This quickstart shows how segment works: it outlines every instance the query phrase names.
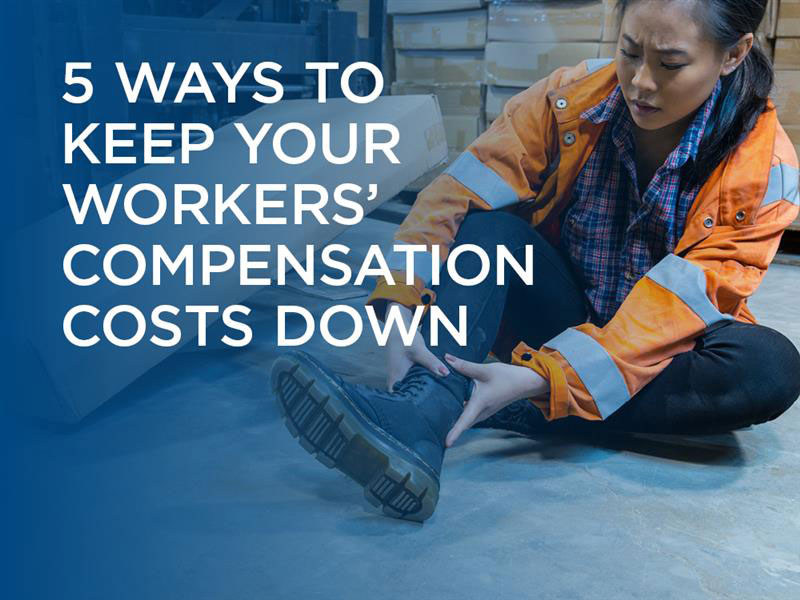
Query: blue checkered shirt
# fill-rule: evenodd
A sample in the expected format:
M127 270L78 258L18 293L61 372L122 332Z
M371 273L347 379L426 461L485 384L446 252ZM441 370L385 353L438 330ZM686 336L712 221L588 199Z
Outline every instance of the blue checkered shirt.
M718 81L711 95L698 111L679 143L656 172L641 198L638 189L632 119L619 86L600 103L582 113L581 117L597 124L608 122L595 149L578 176L574 185L571 206L562 214L561 243L583 281L586 296L594 313L590 319L601 327L612 318L637 281L667 254L672 253L683 231L688 212L699 190L699 186L681 186L681 170L690 158L694 160L711 112L720 92L722 84Z

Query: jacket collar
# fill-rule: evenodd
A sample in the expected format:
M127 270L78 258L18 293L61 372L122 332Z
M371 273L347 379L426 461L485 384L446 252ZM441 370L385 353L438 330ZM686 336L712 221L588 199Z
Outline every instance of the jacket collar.
M581 117L595 124L610 122L613 132L612 136L616 145L620 147L632 147L631 134L633 122L621 91L621 87L618 83L610 94L596 105L581 113ZM697 152L711 114L721 91L721 81L718 79L709 97L697 111L677 146L669 155L666 162L667 168L674 169L680 168L690 159L696 159Z
M557 100L562 99L566 100L566 108L553 110L557 120L561 125L580 118L583 112L596 105L609 96L618 84L615 66L613 61L607 65L587 75L558 88L549 91L547 95L552 107L557 107Z
M719 222L730 223L733 214L744 209L748 214L757 208L766 191L772 160L777 121L774 104L769 99L766 108L751 131L733 152L717 167L704 184L690 210L684 234L675 250L676 254L685 250L708 236ZM614 61L607 65L565 85L549 91L547 95L557 122L561 127L574 127L573 121L582 120L582 113L595 106L610 95L618 84ZM557 103L560 98L566 102L564 109L559 109ZM710 217L713 222L712 228L704 225ZM753 222L748 217L741 225L746 225Z

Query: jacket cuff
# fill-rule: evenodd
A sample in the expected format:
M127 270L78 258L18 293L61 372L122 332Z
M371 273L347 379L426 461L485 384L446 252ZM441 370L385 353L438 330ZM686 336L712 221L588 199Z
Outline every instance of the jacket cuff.
M541 410L546 420L550 421L569 416L569 390L565 373L563 369L553 357L540 351L535 350L523 342L519 342L512 352L512 364L528 367L548 381L550 388L549 399L529 399L534 405Z
M435 292L427 288L423 280L417 277L413 286L405 284L405 273L401 271L391 271L396 283L390 284L384 277L379 278L377 285L366 301L366 305L374 307L379 318L384 319L386 308L390 302L396 302L413 310L416 306L425 305L425 312L435 302L436 296Z

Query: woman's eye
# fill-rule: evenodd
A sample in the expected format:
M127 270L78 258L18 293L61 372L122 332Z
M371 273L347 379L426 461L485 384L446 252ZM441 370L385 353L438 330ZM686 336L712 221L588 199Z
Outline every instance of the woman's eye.
M673 64L661 63L664 68L668 70L677 70L687 65L683 64ZM619 51L625 58L632 59L638 59L639 57L638 55L632 54L621 48L620 47Z

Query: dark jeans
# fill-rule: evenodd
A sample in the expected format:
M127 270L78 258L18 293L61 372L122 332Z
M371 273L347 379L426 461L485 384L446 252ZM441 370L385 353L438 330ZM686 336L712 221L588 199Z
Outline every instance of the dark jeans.
M600 430L626 431L648 433L705 434L725 432L774 419L788 409L800 394L800 355L790 340L778 332L762 326L731 321L700 336L693 350L677 355L663 371L622 407L602 421L588 421L573 416L547 422L539 410L527 400L518 401L477 426L509 429L525 433ZM493 258L497 244L504 245L522 262L524 245L532 245L534 256L534 285L526 286L510 268L506 268L506 286L497 286L494 263L490 275L479 285L468 287L457 284L443 271L435 303L456 324L459 305L467 305L468 345L462 348L440 326L438 347L430 349L440 358L447 352L470 361L481 362L487 357L499 333L501 318L512 324L518 340L537 348L567 328L586 322L588 313L585 297L567 258L524 221L505 212L469 213L458 231L455 244L471 243L481 247ZM480 271L480 262L473 253L466 253L457 259L458 271L462 277L472 277ZM427 322L423 328L424 339L429 340Z

